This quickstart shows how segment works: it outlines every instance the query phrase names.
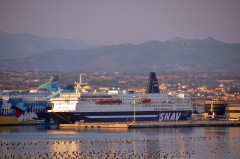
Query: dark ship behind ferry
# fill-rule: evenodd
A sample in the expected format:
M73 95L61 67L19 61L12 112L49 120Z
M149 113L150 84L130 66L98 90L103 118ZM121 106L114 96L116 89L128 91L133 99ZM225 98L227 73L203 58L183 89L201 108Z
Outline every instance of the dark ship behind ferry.
M116 90L108 91L108 93L95 92L91 93L84 93L80 91L83 85L81 81L77 84L76 88L75 93L62 93L59 98L51 98L52 110L48 110L48 112L54 121L60 124L70 124L80 122L130 122L134 120L139 121L173 121L186 120L190 119L192 114L192 110L190 98L190 94L186 93L160 93L159 88L158 81L155 72L150 72L147 87L147 92L144 94L138 94L131 92Z

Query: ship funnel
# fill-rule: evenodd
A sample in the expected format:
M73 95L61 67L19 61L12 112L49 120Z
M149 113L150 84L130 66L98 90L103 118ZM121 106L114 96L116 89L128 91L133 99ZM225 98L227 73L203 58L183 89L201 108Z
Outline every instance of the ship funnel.
M149 76L147 87L146 93L160 93L159 89L158 80L157 80L155 72L151 72L150 71Z
M59 81L59 76L51 76L50 80L49 78L49 83L52 82Z

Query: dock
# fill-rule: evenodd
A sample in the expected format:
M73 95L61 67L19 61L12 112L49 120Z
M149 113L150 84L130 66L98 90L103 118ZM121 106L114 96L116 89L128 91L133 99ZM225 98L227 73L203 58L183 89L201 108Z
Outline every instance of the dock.
M76 123L74 124L61 124L58 126L63 127L72 127L87 128L127 128L129 127L128 123Z
M169 122L145 122L135 123L137 124L132 123L128 125L128 128L156 128L173 127L214 127L231 126L240 126L240 121L175 121L177 122L171 121L167 121Z
M174 127L214 127L233 126L240 126L240 121L223 120L221 121L208 121L205 120L201 121L180 121L156 122L125 122L101 123L85 123L65 124L61 124L58 126L63 127L70 127L89 128L126 128L124 129L131 128L155 128Z

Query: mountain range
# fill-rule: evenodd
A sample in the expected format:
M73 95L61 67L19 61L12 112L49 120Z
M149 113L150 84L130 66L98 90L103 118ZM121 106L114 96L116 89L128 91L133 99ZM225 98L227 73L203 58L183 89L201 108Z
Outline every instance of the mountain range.
M71 50L79 50L84 49L88 47L87 43L81 40L71 40L60 38L45 38L41 37L31 34L27 33L19 34L7 34L3 32L0 32L0 59L14 59L23 58L36 53L52 50L62 48L62 49Z
M137 72L162 71L169 72L173 71L178 72L233 72L240 72L240 44L232 44L226 43L210 38L200 40L196 40L179 38L174 38L166 41L159 41L155 40L139 44L123 44L107 46L89 47L86 45L79 45L79 49L73 45L67 49L62 47L40 51L37 53L25 53L25 57L17 58L0 59L0 68L15 71L80 71L103 72ZM16 43L8 43L13 47L17 48ZM27 47L23 42L20 48ZM1 44L0 51L2 56L2 48L3 44ZM16 50L17 53L23 53L22 52Z

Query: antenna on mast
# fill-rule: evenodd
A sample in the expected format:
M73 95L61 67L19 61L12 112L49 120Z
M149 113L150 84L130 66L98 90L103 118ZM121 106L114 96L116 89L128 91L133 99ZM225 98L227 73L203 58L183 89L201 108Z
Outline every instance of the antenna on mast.
M79 82L75 82L76 86L76 90L75 88L76 92L76 93L80 93L82 88L83 87L89 84L87 83L82 83L82 75L83 75L85 74L80 74L79 78Z

